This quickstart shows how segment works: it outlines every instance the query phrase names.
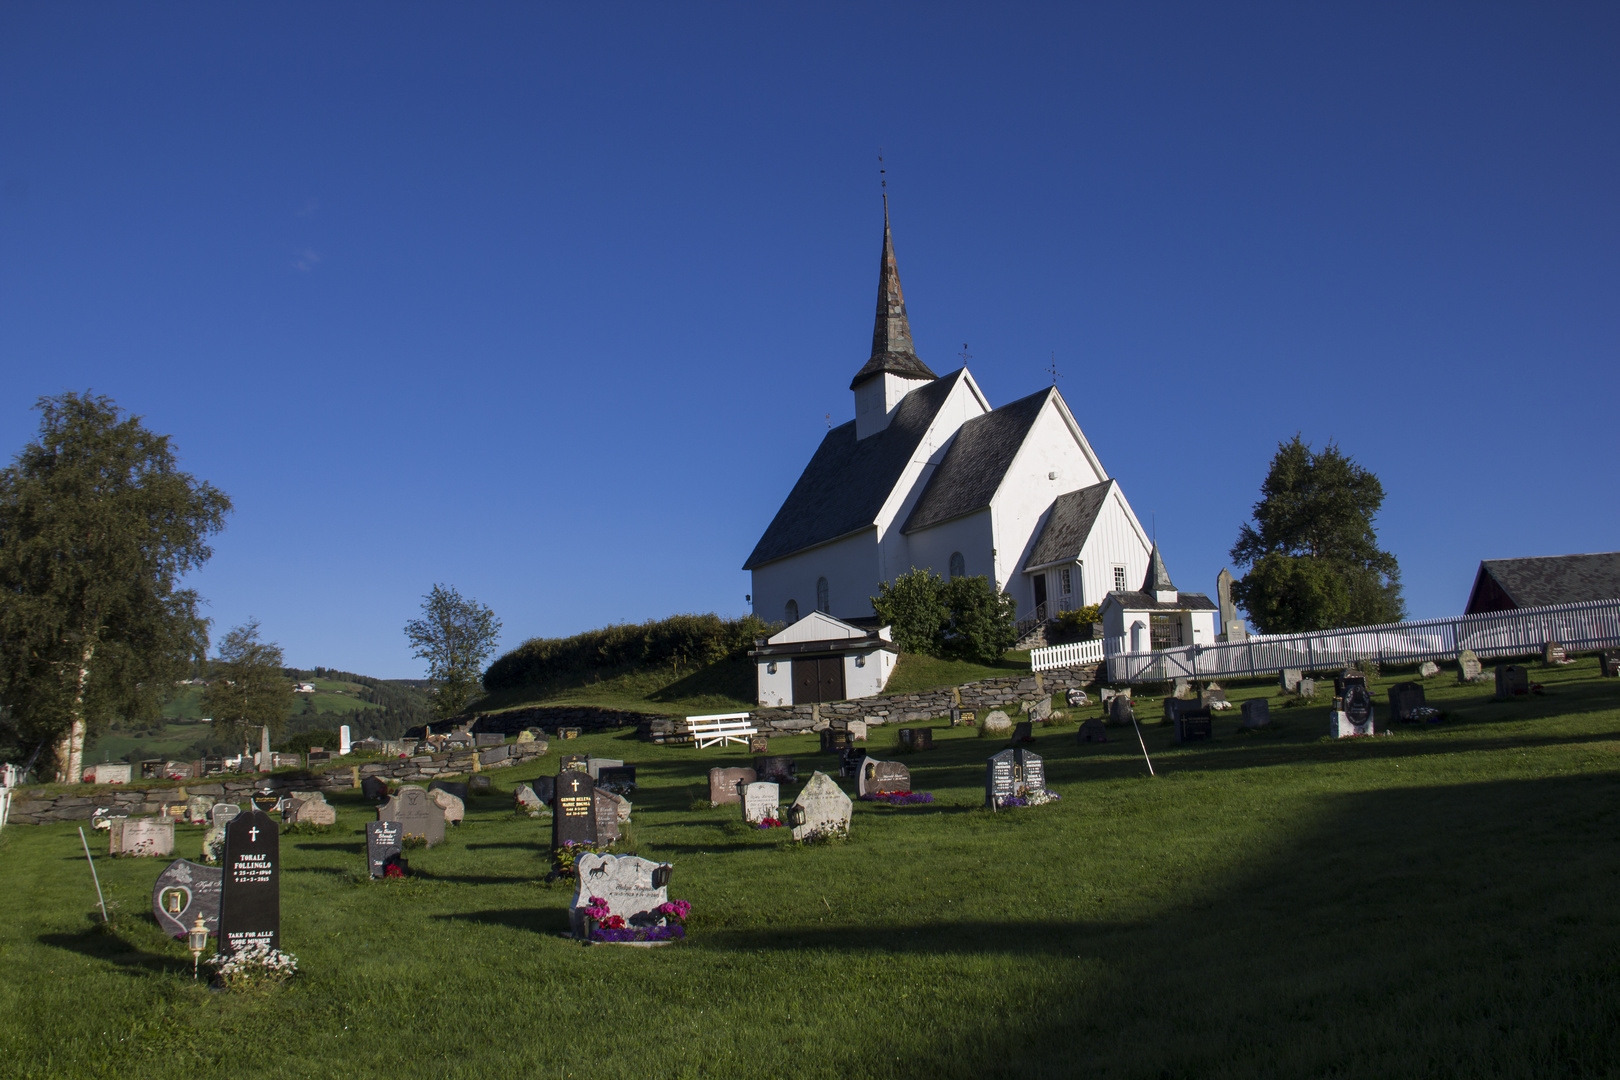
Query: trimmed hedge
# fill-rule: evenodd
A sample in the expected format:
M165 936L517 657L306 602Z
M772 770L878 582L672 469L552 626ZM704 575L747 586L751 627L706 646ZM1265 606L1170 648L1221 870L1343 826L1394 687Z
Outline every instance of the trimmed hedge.
M751 615L738 619L723 619L715 613L677 615L640 624L617 624L565 638L533 638L495 660L483 675L484 688L490 691L544 682L558 677L624 667L654 667L674 663L695 668L744 656L756 638L767 636L779 628Z

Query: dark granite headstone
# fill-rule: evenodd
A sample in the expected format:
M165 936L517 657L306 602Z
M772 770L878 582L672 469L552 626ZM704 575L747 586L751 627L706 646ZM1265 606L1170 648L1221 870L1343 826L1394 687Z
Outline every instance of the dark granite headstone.
M911 791L910 770L904 765L898 762L879 761L869 758L864 761L858 776L858 794L864 796L888 793L902 793Z
M1178 743L1211 740L1213 733L1210 709L1185 707L1178 710L1174 723ZM1194 702L1187 702L1183 704L1190 707Z
M988 758L985 785L985 805L992 808L998 807L1003 800L1012 797L1018 793L1018 766L1015 749L1006 749Z
M1164 701L1164 722L1174 724L1181 710L1193 707L1194 703L1190 701L1184 701L1175 697L1167 697Z
M760 734L756 734L749 737L749 754L762 755L768 753L768 736Z
M374 802L386 801L389 797L388 784L378 776L366 776L361 781L361 792L365 798Z
M370 875L374 879L384 877L387 865L402 861L404 833L398 821L377 821L366 823L367 850Z
M773 756L754 759L754 765L757 781L784 784L797 782L795 758L788 756Z
M1605 651L1598 654L1599 666L1599 673L1601 677L1620 677L1620 651Z
M1108 741L1105 725L1101 719L1093 717L1082 722L1079 727L1077 737L1078 743L1102 743Z
M1246 729L1255 729L1266 726L1270 723L1269 710L1269 702L1263 698L1253 698L1242 702L1242 718L1240 726Z
M1334 696L1342 699L1347 696L1351 688L1358 686L1363 689L1367 688L1366 675L1354 669L1346 669L1334 677Z
M1025 789L1045 789L1044 763L1043 759L1031 751L1016 748L1014 752L1018 772Z
M556 789L556 777L543 776L537 778L531 782L532 789L542 804L549 806L554 801Z
M279 950L279 833L273 817L254 807L226 824L220 900L218 953L230 956L244 946L260 943Z
M589 844L597 842L594 786L588 774L582 771L565 770L557 779L552 846L555 851L568 842Z
M1134 721L1133 703L1128 694L1115 694L1108 703L1108 723L1123 725Z
M636 766L630 765L622 765L618 766L609 766L599 769L597 779L599 783L604 785L617 784L625 784L634 785L636 781Z
M620 839L618 812L619 802L611 793L601 789L593 789L593 811L595 818L596 842L610 844Z
M933 730L929 728L903 728L898 731L901 746L913 751L930 750L934 748L933 737Z
M200 914L211 934L218 934L222 868L197 864L180 858L171 863L158 877L152 892L153 914L160 926L170 937L185 938Z
M559 763L559 773L571 770L589 774L588 765L588 754L560 754Z
M844 729L825 728L820 733L820 748L822 752L831 752L843 750L850 746L849 732Z
M1426 706L1425 690L1421 684L1413 682L1402 682L1389 687L1387 693L1390 709L1390 722L1416 722L1419 718L1412 715L1414 710Z
M465 804L469 795L468 785L464 782L451 782L440 780L433 780L428 784L427 791L443 790L455 796Z
M1035 740L1032 731L1032 723L1028 721L1023 721L1016 724L1011 740L1014 744L1025 743L1031 743Z
M741 803L738 785L757 782L759 778L753 767L713 768L709 773L709 798L712 805L724 805Z
M1350 724L1358 728L1367 727L1370 732L1374 717L1373 698L1363 683L1359 684L1347 683L1345 695L1342 700L1342 710Z
M1498 665L1495 670L1496 680L1496 696L1505 697L1529 694L1529 681L1527 669L1518 665Z
M581 727L559 727L557 732L559 740L570 740L580 738L583 732Z
M864 748L845 748L839 751L839 775L846 778L857 776L862 762L868 757L868 751Z

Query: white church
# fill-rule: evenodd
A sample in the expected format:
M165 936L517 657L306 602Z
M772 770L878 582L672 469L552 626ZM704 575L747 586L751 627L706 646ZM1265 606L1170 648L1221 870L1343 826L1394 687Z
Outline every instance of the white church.
M743 566L751 572L753 611L763 619L794 624L815 611L852 623L871 625L879 583L921 567L948 578L980 574L1016 599L1019 619L1051 620L1064 611L1101 603L1112 592L1136 594L1149 584L1150 562L1169 584L1153 545L1118 485L1108 474L1056 387L993 408L966 367L937 376L914 351L895 258L885 200L879 291L871 355L851 381L857 418L829 432ZM1161 612L1172 607L1215 608L1202 594L1182 594L1168 602L1153 598ZM1213 634L1213 621L1187 614L1185 644Z

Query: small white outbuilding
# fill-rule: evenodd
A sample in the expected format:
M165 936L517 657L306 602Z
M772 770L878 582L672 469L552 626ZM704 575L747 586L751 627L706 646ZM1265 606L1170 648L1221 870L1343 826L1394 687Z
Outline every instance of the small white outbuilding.
M768 707L809 704L875 696L884 690L900 651L892 641L891 626L869 631L817 610L795 622L773 636L758 642L750 654L757 666L758 705Z
M1156 543L1150 553L1148 573L1141 589L1136 591L1117 590L1109 592L1100 606L1099 616L1104 626L1105 637L1116 643L1118 652L1137 653L1195 645L1210 645L1216 643L1218 607L1206 594L1178 591L1170 579Z

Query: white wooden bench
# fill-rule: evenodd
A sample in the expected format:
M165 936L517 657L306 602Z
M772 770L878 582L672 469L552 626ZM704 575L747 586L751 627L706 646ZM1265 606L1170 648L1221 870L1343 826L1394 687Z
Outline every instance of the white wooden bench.
M749 736L757 734L757 729L749 724L749 713L734 713L687 717L686 724L697 748L703 748L728 742L736 742L746 746L749 742Z

